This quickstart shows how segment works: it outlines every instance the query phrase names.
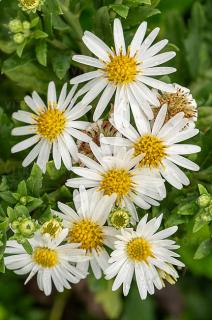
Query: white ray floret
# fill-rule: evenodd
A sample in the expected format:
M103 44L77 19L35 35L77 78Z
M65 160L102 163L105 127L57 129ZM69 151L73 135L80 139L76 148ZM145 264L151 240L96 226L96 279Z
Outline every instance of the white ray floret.
M176 226L171 227L158 232L162 219L162 215L147 222L148 215L145 215L140 221L135 231L131 229L122 229L122 234L116 236L115 249L111 254L111 258L109 260L110 265L105 272L107 280L115 278L112 289L113 291L118 289L123 284L123 292L125 296L128 295L134 274L141 299L145 299L148 293L150 294L154 294L156 288L161 290L164 285L163 278L173 278L173 283L178 278L178 274L173 265L180 267L185 265L177 259L175 258L180 256L172 250L174 250L180 247L174 241L166 239L174 233L176 232L177 228ZM163 277L160 276L163 272Z
M36 92L32 92L32 97L28 96L25 97L25 101L32 112L29 112L20 110L13 114L13 118L24 123L28 123L25 126L14 128L11 133L16 136L21 136L30 135L32 136L15 145L12 149L12 153L18 152L34 146L22 163L24 167L27 166L37 158L37 163L44 172L52 150L52 153L54 162L57 169L61 168L61 162L63 162L67 169L70 169L72 164L72 159L77 162L77 147L74 138L86 142L90 141L90 138L80 130L86 129L89 123L85 121L79 121L77 120L90 110L91 107L80 104L74 105L76 98L74 95L77 87L75 85L67 95L67 84L63 85L58 101L56 95L56 90L54 82L49 82L48 92L47 107Z
M153 119L153 114L150 104L159 106L159 101L155 95L149 88L150 87L159 89L168 92L175 92L174 86L152 78L155 76L169 74L177 70L171 67L157 67L175 57L175 52L158 53L165 47L168 42L167 40L160 41L152 45L160 29L156 28L145 38L147 26L146 22L141 23L132 40L128 48L126 49L122 26L119 19L114 19L114 41L115 49L111 50L102 40L90 32L86 31L82 39L87 48L97 57L95 59L88 56L78 55L73 55L73 60L78 62L84 64L97 68L97 70L82 74L70 80L71 84L76 84L89 81L78 93L78 95L85 94L81 103L88 104L92 101L101 93L102 93L95 110L93 117L94 121L98 120L115 94L115 106L114 108L115 120L119 121L119 117L124 117L126 113L126 109L120 108L120 101L124 98L129 99L129 95L133 95L137 99L139 106L145 113L149 119Z
M78 283L80 279L85 278L87 274L78 269L75 264L81 261L87 261L88 258L85 254L85 250L79 249L79 243L61 245L67 236L68 232L68 229L63 229L57 237L53 239L49 236L36 233L33 238L29 240L33 250L32 254L27 254L22 245L18 244L16 240L8 240L5 252L6 256L4 260L7 268L14 271L17 274L22 275L29 274L25 282L25 284L34 276L37 274L37 281L39 289L47 295L50 295L52 290L52 281L58 292L62 292L64 288L71 289L70 283Z
M177 189L181 189L185 185L189 185L189 180L183 171L178 166L182 167L189 170L195 171L199 171L199 166L182 155L186 155L200 152L201 148L195 145L179 143L197 135L200 130L193 128L188 128L182 131L182 129L186 127L187 121L182 111L165 123L165 120L167 112L167 105L163 105L153 123L151 123L137 107L136 104L133 104L134 116L137 130L129 123L125 126L117 128L125 138L115 137L104 137L101 139L102 143L106 143L118 146L127 146L130 148L135 148L134 157L136 157L140 154L145 154L138 165L143 168L149 169L152 173L159 174ZM111 120L112 124L114 122L112 118Z
M145 209L149 209L153 205L159 205L158 200L162 200L165 196L165 191L163 179L152 174L148 168L137 168L136 165L140 162L144 155L139 155L138 157L132 158L134 151L133 149L127 151L126 147L111 147L103 144L99 147L94 143L90 141L90 146L93 153L98 162L95 161L84 155L79 154L80 161L86 166L84 167L71 167L73 172L80 176L80 178L72 178L66 181L66 185L73 188L77 188L81 185L83 185L87 188L91 188L98 194L111 196L114 200L114 204L126 208L132 215L134 222L138 219L134 204Z
M87 273L90 265L94 274L97 279L101 278L102 274L102 270L104 271L108 265L109 256L106 250L105 245L113 249L114 236L118 233L115 228L104 225L108 217L113 205L113 198L107 196L101 197L99 193L85 190L84 186L81 186L78 193L77 189L74 191L73 200L75 204L76 212L68 205L58 202L58 206L61 212L54 211L52 212L62 218L64 226L69 229L67 241L71 243L80 243L80 248L85 249L89 260L77 263L77 268L81 270L83 273Z

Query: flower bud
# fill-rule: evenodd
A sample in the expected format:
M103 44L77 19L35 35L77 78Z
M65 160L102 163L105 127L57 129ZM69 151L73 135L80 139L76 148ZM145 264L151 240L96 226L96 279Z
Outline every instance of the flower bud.
M10 21L8 26L10 31L13 33L18 33L22 31L22 24L20 20L19 19L15 19Z
M61 222L59 222L56 218L55 220L54 218L46 222L42 225L40 230L41 232L41 234L49 234L52 238L56 238L58 235L62 230L62 226Z
M30 218L26 218L22 220L19 225L19 230L22 235L26 237L29 237L33 235L36 229L35 224Z
M210 195L206 194L203 194L199 196L197 200L197 205L198 203L199 207L204 208L208 206L211 200L211 199Z
M125 228L129 225L130 221L130 215L128 211L126 209L122 208L117 208L112 211L109 216L109 221L112 226L117 229Z
M26 196L22 196L19 200L20 203L25 206L27 203L27 197Z
M23 21L22 25L24 30L26 30L26 31L30 29L30 22L26 21Z
M14 42L18 44L24 43L23 42L25 38L24 35L22 33L18 33L14 35L13 38Z
M17 230L19 227L19 221L18 220L15 220L11 223L11 227L13 231L17 231Z

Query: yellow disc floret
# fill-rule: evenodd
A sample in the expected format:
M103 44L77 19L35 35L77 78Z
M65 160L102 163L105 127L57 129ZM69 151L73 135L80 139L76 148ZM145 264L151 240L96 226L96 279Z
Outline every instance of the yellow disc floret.
M88 219L82 219L81 221L77 222L75 222L71 228L70 228L68 237L68 241L73 243L81 243L81 248L84 249L88 250L97 249L102 246L103 238L103 231L102 227L98 224Z
M107 77L109 81L117 85L118 84L128 84L134 81L136 77L137 71L137 66L136 61L134 57L130 57L129 54L125 55L123 55L121 51L119 55L113 55L115 56L110 55L110 62L107 63L105 68L105 72Z
M148 241L140 237L138 237L128 241L126 249L128 258L129 258L135 262L137 262L146 261L149 256L153 256L151 248L151 246Z
M19 0L21 6L26 10L31 10L36 9L42 4L40 3L44 1L39 0Z
M135 151L133 156L137 156L141 154L144 154L144 158L140 161L139 165L142 166L147 166L156 168L160 165L162 160L166 154L165 151L165 146L162 140L159 138L150 134L147 134L142 136L135 142L133 146Z
M37 124L37 132L44 138L50 140L52 140L58 137L62 132L65 126L66 120L63 112L62 112L56 108L49 108L44 112L40 113L40 114L37 118L36 116Z
M118 169L114 168L109 170L105 173L103 174L103 178L100 183L100 187L99 190L103 191L105 195L111 196L114 192L115 193L117 194L118 200L121 200L124 196L128 194L132 186L132 182L131 175L127 170L123 169Z
M51 268L58 264L58 255L56 250L55 252L55 250L43 247L37 247L34 251L33 255L33 259L35 263L36 263L44 268Z
M49 234L52 238L56 238L58 235L62 230L62 225L59 221L55 219L52 219L48 221L43 224L40 231L41 231L42 234Z

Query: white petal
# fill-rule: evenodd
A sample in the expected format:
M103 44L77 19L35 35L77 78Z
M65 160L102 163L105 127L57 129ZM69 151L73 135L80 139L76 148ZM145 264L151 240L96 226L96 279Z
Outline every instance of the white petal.
M83 55L74 55L72 58L72 60L83 64L98 68L102 68L104 67L104 63L103 63L99 60L95 58Z
M53 107L57 104L56 91L55 83L52 80L49 84L48 89L48 100L47 98L48 104L49 104Z
M37 127L32 125L28 125L28 126L17 127L12 130L11 134L15 136L30 135L36 133Z
M39 135L35 135L19 143L12 147L11 152L14 153L24 150L30 147L39 141L40 138Z
M149 58L150 59L145 59L142 66L144 67L142 68L148 68L156 66L164 63L168 61L177 55L176 54L176 53L172 51L171 52L167 52L159 54Z
M146 32L147 26L147 22L142 22L138 28L136 32L130 45L130 55L131 57L135 55L139 48L144 38Z
M82 74L71 79L70 82L72 84L77 84L88 81L89 80L100 77L102 76L102 72L101 72L97 70L98 71L93 71Z
M176 72L176 68L170 67L154 67L152 68L143 68L142 71L142 75L147 76L154 76L170 74L171 73Z
M154 122L154 124L152 130L152 135L158 136L157 135L159 132L164 123L167 111L167 105L163 105L160 110Z
M121 22L120 20L116 18L114 21L113 31L114 41L116 53L118 55L122 52L124 56L126 54L126 50L124 36L122 27Z
M102 61L104 61L108 62L109 60L109 52L105 51L105 49L98 43L95 38L90 36L90 35L87 34L82 37L82 40L89 50L95 55Z
M82 104L87 105L96 98L101 91L105 88L108 83L107 79L101 78L97 84L91 88L83 98L81 102Z
M159 80L154 79L150 77L142 76L137 76L137 80L138 79L142 82L154 88L158 89L162 91L169 92L175 92L176 90L173 86L172 84L166 84L166 83Z
M22 166L23 164L23 168L24 167L28 166L31 162L35 160L38 155L40 151L41 146L43 142L43 140L40 140L33 148L26 157L23 161Z
M114 93L116 88L111 84L109 83L104 90L99 100L94 113L93 116L93 120L96 121L98 120L104 111L111 99Z

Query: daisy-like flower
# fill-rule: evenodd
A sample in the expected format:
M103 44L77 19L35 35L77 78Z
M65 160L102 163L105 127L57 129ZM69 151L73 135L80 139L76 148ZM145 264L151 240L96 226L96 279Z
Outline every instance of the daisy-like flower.
M23 9L21 10L26 11L30 13L31 12L35 13L38 10L40 10L42 5L44 4L45 0L18 0L19 2L19 6Z
M72 163L71 156L75 162L78 160L77 153L78 152L76 144L73 138L88 142L92 139L81 131L86 129L89 123L85 121L75 121L84 115L92 107L79 104L74 105L76 98L75 100L74 94L76 90L76 86L73 87L66 97L67 85L65 83L57 102L56 90L54 82L49 82L48 92L47 107L36 92L32 92L32 99L29 95L25 97L25 102L34 113L20 110L13 114L13 118L19 121L29 124L25 126L14 128L11 133L16 136L27 135L31 135L33 136L13 146L12 153L21 151L35 145L33 148L24 160L22 164L25 167L37 158L37 163L41 169L45 172L47 163L52 149L54 163L56 168L60 169L62 160L68 170L70 170Z
M132 158L134 151L133 149L127 151L125 147L111 147L103 144L99 147L91 141L90 146L92 151L99 163L91 159L84 155L79 154L79 157L86 167L72 167L72 171L82 177L78 178L72 178L67 181L66 185L73 188L77 188L81 185L83 185L87 188L91 188L102 196L105 195L112 197L117 206L125 207L132 215L134 221L138 220L137 214L134 203L140 207L148 210L153 205L160 205L156 200L162 200L165 195L163 179L153 176L148 168L136 168L136 166L144 156L142 155Z
M114 237L117 233L116 229L104 225L112 208L113 202L113 198L106 196L101 198L99 193L88 191L88 193L82 185L79 190L80 191L74 190L73 200L76 208L76 212L68 206L62 203L58 202L58 206L62 213L54 211L52 212L63 219L63 224L69 230L67 240L70 243L80 243L80 249L86 250L87 256L91 258L84 262L79 261L76 267L86 274L89 268L89 263L94 274L97 279L101 278L103 269L103 271L107 268L109 256L104 246L107 246L113 248Z
M152 125L148 119L138 109L138 107L136 112L136 104L133 104L134 115L137 131L129 122L127 127L119 127L118 130L127 138L113 137L103 137L101 142L121 146L127 146L130 148L134 148L134 158L141 154L145 155L140 161L139 166L142 168L148 168L152 173L159 174L173 186L178 189L180 189L185 185L189 185L189 180L183 171L177 166L180 166L189 170L197 171L199 170L199 166L190 160L181 155L185 155L200 152L201 148L195 145L178 143L190 138L198 134L199 130L191 128L181 131L186 126L187 122L183 112L180 112L164 124L167 112L167 106L163 104L155 120Z
M50 295L52 290L52 282L53 282L58 292L62 292L64 288L71 289L70 283L78 283L81 279L86 277L86 273L84 273L74 265L80 261L87 261L88 258L85 254L85 250L78 248L80 245L75 243L60 245L65 239L68 233L68 229L63 229L59 235L54 239L46 235L44 236L37 232L34 237L29 240L33 250L31 254L26 253L22 245L18 244L15 240L8 240L5 252L7 255L4 259L6 267L11 270L20 275L29 274L25 282L25 284L35 275L37 274L37 281L39 289L47 295Z
M160 226L162 218L162 215L147 222L148 215L145 215L140 221L135 231L131 229L122 229L122 234L115 237L119 239L115 243L115 250L111 253L111 257L109 260L110 265L105 272L107 280L116 277L112 288L113 291L118 289L123 283L123 292L125 296L128 295L134 272L141 299L145 299L147 297L147 293L154 294L154 287L161 290L164 285L163 278L168 278L167 274L175 280L178 278L178 274L173 265L180 267L184 267L183 263L175 258L180 256L172 251L180 247L172 240L166 239L177 231L177 227L175 226L156 232ZM162 269L163 275L161 272Z
M127 100L129 95L133 95L137 100L141 109L143 110L149 119L153 119L153 113L150 104L158 106L160 105L158 98L155 95L148 87L156 88L168 92L174 92L175 90L171 84L167 84L151 77L154 76L169 74L177 70L171 67L157 67L175 57L175 52L158 53L167 45L168 41L164 40L152 45L156 37L159 32L159 28L156 28L144 39L147 27L147 22L141 23L132 40L128 48L126 49L122 26L119 19L114 19L114 39L115 49L111 49L99 38L90 32L86 31L82 39L87 48L98 58L80 55L74 55L73 60L78 62L84 64L97 68L97 70L86 73L73 78L70 82L73 84L81 83L87 81L89 82L78 92L79 95L86 93L81 102L87 105L92 101L103 91L96 107L93 117L94 121L98 120L104 111L114 94L115 94L115 104L114 109L115 119L120 117L125 117L127 112L119 102L124 96Z
M174 84L174 88L176 89L176 93L171 93L163 92L159 93L156 89L154 91L158 98L160 102L160 107L153 108L153 112L155 116L156 117L162 105L167 104L167 112L165 122L166 122L178 113L180 112L184 112L184 116L188 121L188 125L191 126L195 127L195 123L197 119L197 104L195 100L192 96L189 89L181 86L177 84Z

